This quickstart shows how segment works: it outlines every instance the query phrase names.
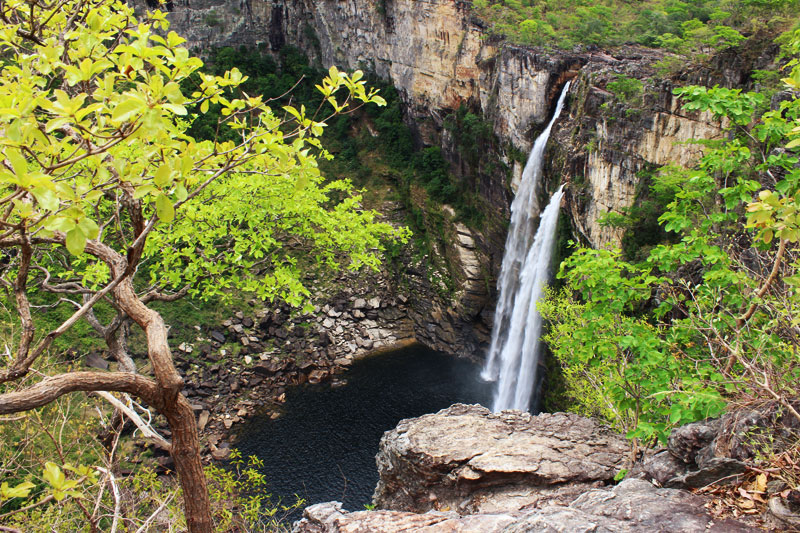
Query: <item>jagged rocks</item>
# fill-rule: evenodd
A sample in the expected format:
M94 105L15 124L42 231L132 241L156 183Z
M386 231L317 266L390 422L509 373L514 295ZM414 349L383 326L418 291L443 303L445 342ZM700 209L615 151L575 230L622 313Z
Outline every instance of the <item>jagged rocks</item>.
M590 419L562 413L534 416L514 410L495 414L480 406L457 404L438 413L402 421L395 430L385 433L377 459L381 478L373 501L385 510L346 512L338 501L312 505L305 510L303 519L294 524L293 533L394 533L416 531L431 533L532 533L536 532L589 533L686 533L690 532L743 533L753 529L732 520L716 520L706 511L704 498L679 489L658 488L648 481L630 478L615 486L606 485L625 461L629 446L623 438Z
M788 414L777 404L769 404L756 409L739 409L726 414L717 419L709 419L688 424L671 431L667 449L660 450L645 459L632 470L631 475L653 480L666 487L698 488L722 481L730 483L736 482L747 469L747 464L760 454L774 454L779 453L795 442L800 431L800 421Z
M648 482L630 479L613 488L593 489L581 495L568 505L547 505L540 509L515 510L488 514L460 515L454 512L431 511L421 514L396 511L364 511L351 513L343 512L338 501L309 506L305 511L303 520L295 524L293 533L395 533L411 531L424 531L428 533L536 533L588 533L679 533L698 532L721 533L746 533L752 528L731 520L715 521L704 508L704 499L685 491L673 489L658 489Z
M629 447L623 438L591 420L571 414L544 414L536 416L515 411L508 411L496 414L481 406L457 404L438 413L402 421L382 438L377 459L380 478L373 500L381 508L418 512L446 508L472 512L511 505L521 507L546 500L570 498L595 483L611 480L624 465Z
M703 499L683 490L655 488L651 483L630 478L612 489L595 489L582 494L568 506L562 507L551 505L529 514L505 529L504 533L550 532L643 533L647 532L674 533L703 532L728 533L743 533L752 531L752 527L730 520L715 521L705 508Z

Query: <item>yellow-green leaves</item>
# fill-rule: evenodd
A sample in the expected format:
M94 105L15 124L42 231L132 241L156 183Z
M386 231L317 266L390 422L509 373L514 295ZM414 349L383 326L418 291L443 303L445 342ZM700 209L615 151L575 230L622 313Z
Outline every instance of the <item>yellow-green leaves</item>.
M57 465L51 462L46 462L44 469L43 478L50 486L53 496L56 501L61 501L68 496L77 497L81 496L79 492L74 490L78 485L77 480L67 480L61 468Z
M147 105L139 96L131 95L127 95L127 98L117 105L114 109L112 116L112 121L119 123L127 122L135 116L141 113L146 109Z
M156 208L158 219L165 223L172 222L175 216L175 212L173 204L169 197L165 193L160 193L156 198Z
M36 486L27 480L13 487L9 486L8 482L3 482L0 486L0 501L12 498L25 498L29 495L31 490Z

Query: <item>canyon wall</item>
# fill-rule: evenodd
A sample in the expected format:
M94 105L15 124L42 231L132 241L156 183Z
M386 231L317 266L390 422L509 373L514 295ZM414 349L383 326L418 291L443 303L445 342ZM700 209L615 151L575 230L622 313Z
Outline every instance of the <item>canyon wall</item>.
M323 65L367 69L394 84L404 101L406 118L421 145L441 145L458 179L469 180L469 189L477 192L496 219L482 228L459 228L450 216L451 250L439 251L460 263L454 302L433 298L424 286L411 304L420 339L438 349L474 353L491 328L495 278L499 270L513 190L534 139L547 120L566 80L574 80L564 114L553 130L541 193L543 197L561 182L567 183L564 207L576 238L591 246L619 245L624 231L600 223L606 212L620 212L634 203L647 187L647 174L666 164L692 165L701 153L701 147L686 142L697 137L713 138L723 134L722 125L709 116L685 112L671 92L676 85L691 83L746 86L751 69L769 62L775 51L761 45L761 52L723 53L698 70L666 77L655 68L664 53L628 46L609 53L597 50L546 51L503 44L485 33L479 20L472 16L469 2L449 0L177 0L169 4L174 29L187 38L190 47L200 49L224 45L260 46L273 53L290 44L298 47ZM493 157L504 164L471 168L444 124L446 116L462 105L491 122L496 139ZM644 83L641 95L630 101L623 101L607 87L621 76L639 79Z

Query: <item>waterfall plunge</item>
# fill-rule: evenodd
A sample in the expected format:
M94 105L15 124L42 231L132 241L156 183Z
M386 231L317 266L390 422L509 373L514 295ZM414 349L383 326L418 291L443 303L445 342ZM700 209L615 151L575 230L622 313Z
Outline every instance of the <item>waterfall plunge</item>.
M490 350L486 365L481 374L484 379L498 382L492 409L496 411L507 409L519 409L524 411L529 408L537 373L542 319L536 308L537 303L548 280L563 186L556 191L541 216L538 229L534 235L533 228L538 209L535 192L542 171L544 151L553 125L561 113L569 86L569 81L562 91L551 121L535 142L523 172L521 181L511 207L511 220L498 284L499 296L495 313Z

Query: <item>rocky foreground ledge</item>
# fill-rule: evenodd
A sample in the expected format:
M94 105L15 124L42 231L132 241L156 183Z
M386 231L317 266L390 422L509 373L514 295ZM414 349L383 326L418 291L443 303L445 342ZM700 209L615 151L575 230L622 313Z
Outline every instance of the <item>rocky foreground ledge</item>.
M716 521L707 512L702 498L680 489L660 488L643 479L628 479L613 487L612 480L628 461L629 446L623 437L590 419L565 413L533 415L516 411L493 413L481 406L457 404L438 413L401 421L397 428L383 435L377 460L380 478L374 497L377 511L346 512L337 501L308 506L303 519L295 524L294 533L439 532L682 532L746 532L753 528L733 521Z

